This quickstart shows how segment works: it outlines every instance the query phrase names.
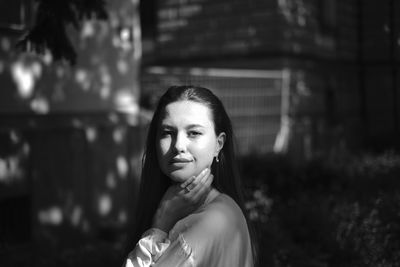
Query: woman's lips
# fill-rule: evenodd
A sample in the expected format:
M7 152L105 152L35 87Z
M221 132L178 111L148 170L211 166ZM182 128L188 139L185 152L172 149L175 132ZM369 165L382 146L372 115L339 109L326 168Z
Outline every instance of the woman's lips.
M175 158L171 160L170 163L174 165L182 165L192 162L192 160L190 159Z

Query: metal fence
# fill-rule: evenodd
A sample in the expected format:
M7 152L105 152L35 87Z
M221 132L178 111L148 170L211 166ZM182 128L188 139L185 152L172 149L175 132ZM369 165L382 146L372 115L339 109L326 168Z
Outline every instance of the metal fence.
M289 83L290 75L288 70L260 70L238 69L206 68L181 68L153 66L145 69L142 74L142 81L143 97L149 97L150 94L154 99L165 90L168 86L179 84L187 84L198 85L209 88L214 91L216 95L220 97L226 108L228 113L231 117L237 141L238 150L241 154L256 153L263 153L273 151L280 151L285 149L285 134L286 130L289 105Z

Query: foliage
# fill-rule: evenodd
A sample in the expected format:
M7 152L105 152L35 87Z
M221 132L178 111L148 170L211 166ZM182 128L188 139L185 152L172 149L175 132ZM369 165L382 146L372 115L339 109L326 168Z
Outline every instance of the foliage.
M37 4L36 20L33 27L22 40L20 40L17 46L21 49L25 51L31 50L42 55L48 49L53 56L55 60L66 60L74 65L77 56L75 50L67 33L67 27L72 26L77 30L80 26L80 22L86 19L96 18L106 20L108 16L105 7L105 0L71 0L65 1L43 0L36 0Z
M315 159L304 164L295 164L285 157L274 155L251 155L242 159L242 172L245 183L249 214L259 233L260 266L399 266L400 258L400 193L398 189L400 185L400 156L392 152L388 152L378 155L335 155L328 157Z

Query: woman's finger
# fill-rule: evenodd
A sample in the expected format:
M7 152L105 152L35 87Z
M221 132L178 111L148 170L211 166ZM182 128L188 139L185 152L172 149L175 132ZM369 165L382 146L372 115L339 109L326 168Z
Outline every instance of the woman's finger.
M180 187L184 189L185 188L191 183L195 180L195 178L197 177L193 176L191 177L182 183L181 182Z
M213 180L214 175L210 174L199 189L195 192L193 198L198 200L197 201L200 203L203 203L208 195L208 193L211 189L211 185Z
M209 189L212 183L214 177L213 174L210 173L209 175L202 180L201 184L198 189L197 192L201 194L205 191Z
M196 189L201 182L203 178L208 176L210 172L209 168L205 168L198 176L196 176L194 180L185 187L187 192L191 191Z

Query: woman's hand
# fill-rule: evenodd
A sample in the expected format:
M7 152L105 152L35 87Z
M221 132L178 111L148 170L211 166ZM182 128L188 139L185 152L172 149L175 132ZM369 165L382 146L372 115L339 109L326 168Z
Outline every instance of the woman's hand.
M167 233L169 232L176 222L185 217L194 211L203 203L211 189L211 184L213 180L213 176L208 167L197 176L191 178L184 182L185 183L170 186L165 193L160 203L156 213L153 219L153 227L160 229Z

